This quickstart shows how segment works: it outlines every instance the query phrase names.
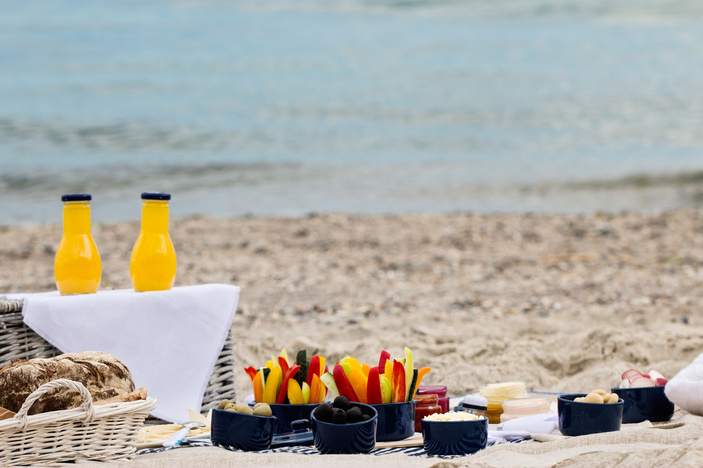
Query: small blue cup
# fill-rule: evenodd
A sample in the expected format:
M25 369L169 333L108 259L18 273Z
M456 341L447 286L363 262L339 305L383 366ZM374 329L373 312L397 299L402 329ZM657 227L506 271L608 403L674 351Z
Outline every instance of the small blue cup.
M345 454L368 453L375 447L378 413L372 406L360 403L352 402L351 406L360 408L363 414L367 414L372 417L365 421L348 424L336 424L317 420L313 412L311 420L314 444L318 451L323 454Z
M653 387L627 388L612 387L611 392L615 393L624 401L624 405L622 423L638 423L647 420L651 422L656 422L669 421L673 415L675 409L674 405L667 397L664 391L665 386L651 386Z
M370 405L378 411L378 421L376 437L376 441L380 442L384 441L398 441L412 436L415 432L415 400L407 402L380 404Z
M276 418L227 411L218 409L213 409L212 416L211 441L216 445L247 451L255 451L269 449L275 429Z
M483 418L477 420L455 421L431 421L424 419L421 420L421 425L425 451L429 455L464 455L474 453L486 447L488 436L488 418Z
M309 421L311 418L311 412L320 404L269 404L273 415L277 420L275 431L276 434L281 434L293 432L292 423L297 420L305 419Z
M558 411L559 429L562 434L568 436L578 436L596 433L619 431L621 426L624 404L622 398L616 403L597 403L577 402L573 400L578 397L585 397L587 394L566 394L559 396L557 405Z

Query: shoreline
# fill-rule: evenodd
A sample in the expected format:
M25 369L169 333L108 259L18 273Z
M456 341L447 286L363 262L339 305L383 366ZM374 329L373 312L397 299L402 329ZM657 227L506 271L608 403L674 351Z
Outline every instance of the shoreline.
M523 380L530 391L581 391L616 385L623 370L633 367L645 372L653 368L670 378L703 350L703 326L697 308L703 298L703 212L691 208L649 214L637 213L574 215L507 214L321 215L302 218L243 217L233 218L192 217L172 220L170 233L176 247L179 265L176 286L204 283L233 283L243 289L232 327L237 368L260 365L285 347L290 354L302 348L335 360L347 354L372 363L382 348L400 356L405 345L413 350L417 366L433 367L425 382L447 384L451 395L468 393L489 382ZM53 291L53 255L62 231L59 225L0 228L0 293ZM93 225L93 234L104 262L101 289L129 289L129 256L140 225L136 222ZM238 399L251 392L244 371L236 375Z

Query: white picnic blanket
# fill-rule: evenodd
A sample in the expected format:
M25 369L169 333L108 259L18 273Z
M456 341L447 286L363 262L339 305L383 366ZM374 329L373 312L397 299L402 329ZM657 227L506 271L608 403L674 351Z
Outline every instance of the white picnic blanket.
M150 396L159 401L151 415L172 422L183 422L188 418L187 408L199 410L208 381L229 332L238 302L240 287L221 284L209 284L174 288L168 291L138 292L131 290L101 291L95 294L62 296L57 292L33 294L14 294L7 297L24 299L23 320L32 329L62 352L100 351L113 354L125 363L132 373L137 387L145 386Z

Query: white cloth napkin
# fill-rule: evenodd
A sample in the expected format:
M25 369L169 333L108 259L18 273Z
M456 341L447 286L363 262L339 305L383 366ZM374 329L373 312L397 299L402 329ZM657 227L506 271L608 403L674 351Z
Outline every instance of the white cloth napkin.
M61 296L57 293L15 294L10 297L23 299L23 321L47 341L63 352L101 351L112 354L125 363L133 375L136 387L146 386L149 396L159 400L152 416L176 423L187 421L187 408L199 411L208 381L229 332L238 302L240 287L221 284L210 284L174 288L168 291L146 292L137 293L132 290L100 291L96 294L69 296Z
M689 365L683 369L666 384L665 389L665 393L668 399L672 402L690 413L697 415L703 415L703 354L701 354Z

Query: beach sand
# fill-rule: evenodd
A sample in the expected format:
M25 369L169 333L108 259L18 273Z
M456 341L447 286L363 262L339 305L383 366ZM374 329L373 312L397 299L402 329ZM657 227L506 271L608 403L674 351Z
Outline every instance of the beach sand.
M201 217L171 220L171 235L178 254L177 286L206 283L236 284L242 288L239 307L232 326L237 364L260 366L285 347L290 354L300 349L325 356L332 362L348 354L366 362L375 363L382 348L400 357L405 346L412 348L416 367L433 367L423 383L446 384L451 395L463 395L491 382L524 381L528 390L582 392L618 385L622 371L632 367L644 372L654 368L670 379L703 351L703 323L700 310L703 297L703 212L687 209L651 214L626 213L614 215L469 214L377 216L324 215L291 219L254 217L227 219ZM0 228L0 294L54 290L53 257L62 231L59 225ZM102 288L129 288L129 256L140 225L136 223L93 225L93 233L103 261ZM236 378L239 399L252 392L244 370Z

